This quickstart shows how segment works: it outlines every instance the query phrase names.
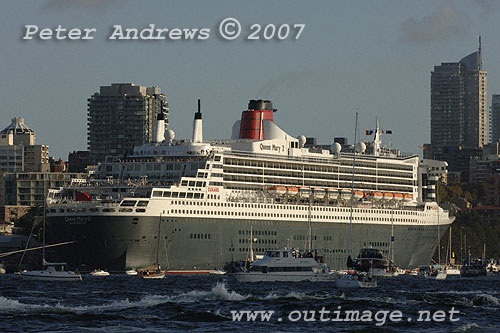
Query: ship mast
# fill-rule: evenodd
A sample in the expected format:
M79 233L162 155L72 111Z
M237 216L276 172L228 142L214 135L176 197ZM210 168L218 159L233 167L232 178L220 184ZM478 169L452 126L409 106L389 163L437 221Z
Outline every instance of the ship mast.
M306 243L306 249L308 250L312 250L312 235L311 216L311 202L312 190L310 185L309 187L309 191L308 210L308 229Z
M381 148L380 129L379 118L377 115L376 124L375 135L373 145L374 143L373 154L375 156L380 156ZM353 143L356 144L356 143L357 142Z
M349 248L348 252L349 256L352 256L352 223L353 215L354 193L354 176L355 172L356 150L357 135L358 127L358 112L356 112L355 130L354 137L354 144L352 169L351 190L350 208L349 227Z

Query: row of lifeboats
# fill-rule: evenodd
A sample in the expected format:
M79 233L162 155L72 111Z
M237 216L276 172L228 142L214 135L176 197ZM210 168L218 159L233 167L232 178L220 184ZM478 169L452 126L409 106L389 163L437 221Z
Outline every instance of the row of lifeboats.
M283 196L294 197L298 196L302 198L308 198L311 196L317 199L322 199L327 198L331 200L335 200L339 199L346 200L350 200L352 192L355 200L359 200L365 198L370 200L379 201L383 200L386 201L403 201L408 202L413 200L413 195L408 193L380 192L375 191L373 192L367 192L356 190L353 192L349 189L322 188L294 187L288 187L275 185L267 188L268 193L274 196Z

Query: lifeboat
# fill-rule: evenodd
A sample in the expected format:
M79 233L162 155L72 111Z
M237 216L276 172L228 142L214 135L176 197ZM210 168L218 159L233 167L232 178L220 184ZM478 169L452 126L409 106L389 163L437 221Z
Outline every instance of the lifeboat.
M364 192L360 191L354 191L354 199L359 200L363 198L364 196Z
M309 198L310 194L310 189L308 188L300 188L299 190L299 194L301 198Z
M284 187L278 186L275 185L275 186L268 187L267 191L272 195L279 196L280 196L284 195L287 191L288 190Z
M327 190L327 193L328 199L332 200L336 200L339 196L339 192L338 189L333 189L331 188Z
M287 195L291 197L297 196L299 192L299 189L296 187L287 187Z
M313 194L314 198L318 199L322 199L324 198L326 193L325 189L321 188L317 188L313 189Z
M370 198L374 200L378 200L376 201L383 199L384 195L383 193L379 192L374 192L370 194L369 197Z
M394 200L397 201L402 201L404 199L404 195L401 193L394 193Z
M409 202L407 201L412 201L413 199L413 195L408 193L405 193L404 196L404 201Z
M347 200L351 198L351 190L347 189L341 189L340 191L340 195L341 199Z
M386 200L392 200L394 198L394 194L389 192L385 192L384 194L383 192L383 199Z

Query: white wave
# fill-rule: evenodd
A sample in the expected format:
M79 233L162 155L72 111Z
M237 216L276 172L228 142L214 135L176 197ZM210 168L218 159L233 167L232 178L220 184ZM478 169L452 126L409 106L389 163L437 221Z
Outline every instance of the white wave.
M0 309L2 312L17 311L29 310L38 309L43 309L51 306L22 303L20 301L0 296Z
M280 295L273 291L263 297L259 297L259 299L264 300L274 300L282 298L286 299L289 298L294 298L298 300L324 300L329 299L336 296L328 294L322 295L308 295L304 293L296 292L288 292L290 293ZM342 298L342 295L337 297Z
M466 332L471 330L475 330L479 328L479 327L480 326L475 323L468 323L455 329L455 332Z
M66 305L59 302L54 305L44 304L37 304L23 303L19 300L11 299L0 296L0 311L4 312L21 311L45 311L68 312L82 313L93 312L118 311L133 308L140 308L153 307L161 304L170 303L192 303L203 300L212 299L235 301L246 300L249 296L243 296L234 291L229 291L223 282L218 284L209 291L204 291L196 290L176 295L147 295L136 301L131 301L127 298L121 300L117 300L102 304L93 304L78 306Z
M490 290L480 291L482 290L463 291L452 290L448 290L446 291L437 291L427 292L425 293L432 294L447 294L464 295L468 295L483 294L490 293L496 294L494 291Z

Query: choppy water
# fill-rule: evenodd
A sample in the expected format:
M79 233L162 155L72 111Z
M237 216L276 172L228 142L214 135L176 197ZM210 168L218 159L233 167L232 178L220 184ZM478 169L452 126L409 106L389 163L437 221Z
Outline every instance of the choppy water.
M224 276L168 276L162 280L143 280L136 277L119 276L101 277L85 276L82 282L48 282L26 281L15 275L0 275L0 331L102 331L113 332L167 330L213 331L233 330L256 331L344 331L363 332L367 331L394 332L406 331L419 332L423 330L437 332L500 332L500 277L486 277L478 279L451 279L444 281L433 281L409 276L379 280L379 288L367 290L338 290L333 283L274 283L242 284ZM340 308L342 312L346 310L372 311L372 322L320 321L328 318L336 318L334 311ZM258 310L275 311L270 320L262 322L259 317L255 322L233 321L231 310ZM446 319L440 322L417 322L420 310L427 310L433 313L440 310L447 312ZM388 318L382 326L383 312L379 313L379 322L374 319L376 311L394 311L400 310L403 316L399 322L391 322ZM305 321L303 314L298 318L300 311L315 311L315 321ZM461 313L453 315L457 322L450 322L448 312L453 308ZM319 311L323 308L331 313L321 318ZM312 318L308 312L307 320Z

